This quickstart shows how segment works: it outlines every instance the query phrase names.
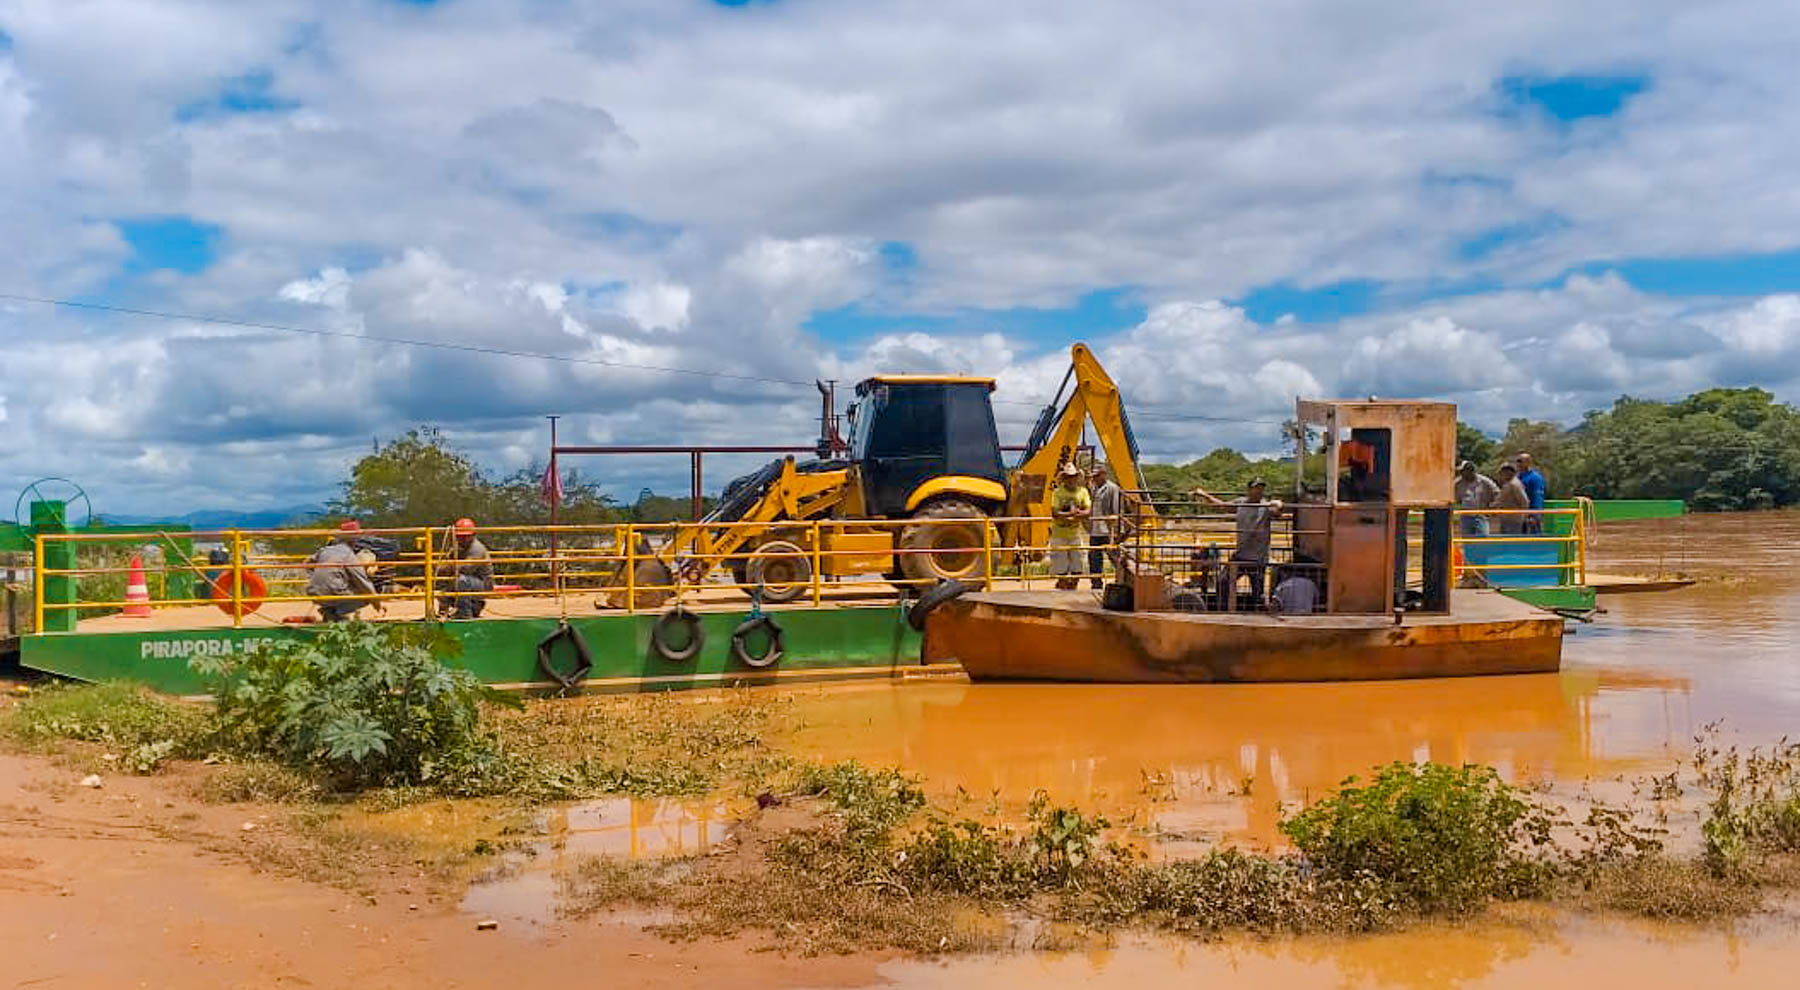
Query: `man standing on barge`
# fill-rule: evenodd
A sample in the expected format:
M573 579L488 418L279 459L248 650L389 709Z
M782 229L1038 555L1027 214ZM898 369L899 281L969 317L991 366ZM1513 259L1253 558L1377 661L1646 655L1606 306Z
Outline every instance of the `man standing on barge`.
M1088 564L1092 589L1101 589L1104 584L1104 570L1107 558L1115 551L1121 535L1121 518L1124 508L1123 492L1119 485L1109 478L1107 468L1102 464L1095 463L1090 477L1092 485L1091 493L1092 509L1089 537Z
M1479 473L1472 461L1465 460L1460 463L1458 476L1454 484L1454 496L1460 510L1461 535L1467 538L1487 538L1490 534L1488 517L1475 510L1491 508L1498 499L1500 492L1499 486L1491 479Z
M1058 487L1052 492L1050 505L1052 519L1049 546L1052 573L1057 577L1055 587L1060 590L1072 590L1078 587L1079 576L1085 564L1083 548L1088 522L1092 514L1092 498L1082 479L1082 472L1073 462L1064 464L1060 470Z
M1535 535L1542 532L1542 517L1535 512L1544 509L1547 495L1547 482L1543 475L1535 468L1531 454L1521 451L1516 457L1517 479L1527 494L1530 509L1534 510L1532 515L1524 517L1524 532Z
M1236 541L1227 569L1228 581L1227 590L1235 588L1237 575L1247 574L1250 580L1250 591L1254 604L1260 607L1264 601L1272 535L1272 523L1282 514L1283 504L1278 500L1265 500L1267 483L1262 478L1253 478L1247 488L1244 497L1229 501L1223 500L1198 487L1193 493L1216 506L1235 508Z

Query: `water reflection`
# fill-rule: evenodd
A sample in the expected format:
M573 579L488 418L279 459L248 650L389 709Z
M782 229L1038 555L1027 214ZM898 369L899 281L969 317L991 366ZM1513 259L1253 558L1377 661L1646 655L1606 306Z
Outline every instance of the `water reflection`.
M937 788L1022 800L1035 790L1200 841L1226 836L1262 841L1273 839L1283 803L1306 802L1349 776L1397 759L1490 764L1517 781L1568 779L1634 770L1670 736L1688 731L1685 677L1579 671L1553 675L1335 684L1125 686L934 683L805 694L798 703L807 727L796 740L801 749L824 760L852 757L877 765L898 765L925 776ZM1634 736L1657 745L1615 746L1613 736L1595 730L1599 726L1635 725Z
M1128 941L1114 949L1078 953L1020 954L940 961L901 960L882 967L889 986L913 990L954 987L963 990L1027 986L1077 986L1129 990L1161 986L1241 986L1299 988L1393 987L1413 990L1496 987L1579 988L1628 985L1636 990L1695 986L1768 987L1791 985L1794 948L1792 921L1754 923L1729 932L1644 923L1572 920L1528 915L1469 925L1428 925L1399 933L1348 938L1234 939L1212 944L1149 939Z
M1672 592L1607 596L1599 622L1574 628L1566 641L1564 670L1556 675L1325 684L1116 686L937 682L848 686L797 692L804 729L797 744L811 756L900 766L923 775L943 792L1001 793L1019 802L1036 789L1195 840L1271 840L1284 803L1304 802L1350 775L1396 759L1486 763L1517 781L1562 783L1662 771L1685 752L1702 724L1721 718L1742 738L1767 742L1800 722L1800 677L1792 644L1800 635L1800 584L1790 566L1800 542L1800 513L1785 512L1606 525L1593 559L1595 570L1648 573L1680 564L1704 579L1697 587Z
M723 839L739 812L725 802L658 799L611 798L574 803L548 810L539 825L542 839L504 853L496 866L470 886L460 906L466 912L506 922L540 926L554 920L559 879L585 856L678 856L702 854ZM662 920L614 915L614 921Z

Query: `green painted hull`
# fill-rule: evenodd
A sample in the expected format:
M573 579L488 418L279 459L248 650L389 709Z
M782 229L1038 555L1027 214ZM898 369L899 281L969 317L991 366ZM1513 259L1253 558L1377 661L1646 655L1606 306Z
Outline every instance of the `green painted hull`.
M1591 612L1597 607L1596 590L1591 586L1565 586L1529 587L1499 589L1501 593L1513 599L1545 609L1578 612Z
M785 640L785 656L773 667L753 670L731 657L730 633L746 617L740 613L702 614L705 642L697 658L674 664L655 655L649 646L656 615L604 615L569 619L585 640L594 664L583 687L606 691L648 691L815 679L897 676L920 667L920 639L897 608L885 607L779 611L768 613L781 625ZM278 641L312 635L309 627L276 626L258 628L30 635L21 640L21 664L32 669L87 681L127 678L168 694L205 694L210 686L189 668L189 660L198 654L254 651ZM463 643L463 655L453 662L495 686L522 689L558 687L538 669L537 643L557 628L557 620L547 619L492 619L442 624ZM564 671L573 664L573 653L564 645L552 659Z

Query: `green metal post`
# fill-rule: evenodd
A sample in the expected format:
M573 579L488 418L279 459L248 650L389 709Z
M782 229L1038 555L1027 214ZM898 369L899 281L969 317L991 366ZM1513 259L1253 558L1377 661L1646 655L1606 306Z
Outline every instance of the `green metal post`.
M74 608L56 608L51 606L75 604L78 600L78 577L62 573L76 568L77 546L73 541L50 540L45 542L42 557L43 573L36 575L42 589L42 601L46 607L40 632L73 632L77 629L78 613ZM30 506L31 529L38 535L66 534L69 530L66 519L66 504L60 501L33 501Z

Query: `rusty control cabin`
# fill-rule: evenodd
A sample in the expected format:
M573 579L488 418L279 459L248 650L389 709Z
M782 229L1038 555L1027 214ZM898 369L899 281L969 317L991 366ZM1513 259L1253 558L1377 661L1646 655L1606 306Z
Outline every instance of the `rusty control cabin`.
M1425 612L1448 612L1450 605L1456 406L1442 401L1370 400L1298 400L1297 422L1324 432L1326 475L1324 491L1304 493L1293 508L1294 559L1319 562L1325 611L1334 614L1383 614L1403 607ZM1422 519L1422 587L1416 595L1407 594L1408 526L1415 512ZM1304 448L1296 462L1296 487L1305 461Z

